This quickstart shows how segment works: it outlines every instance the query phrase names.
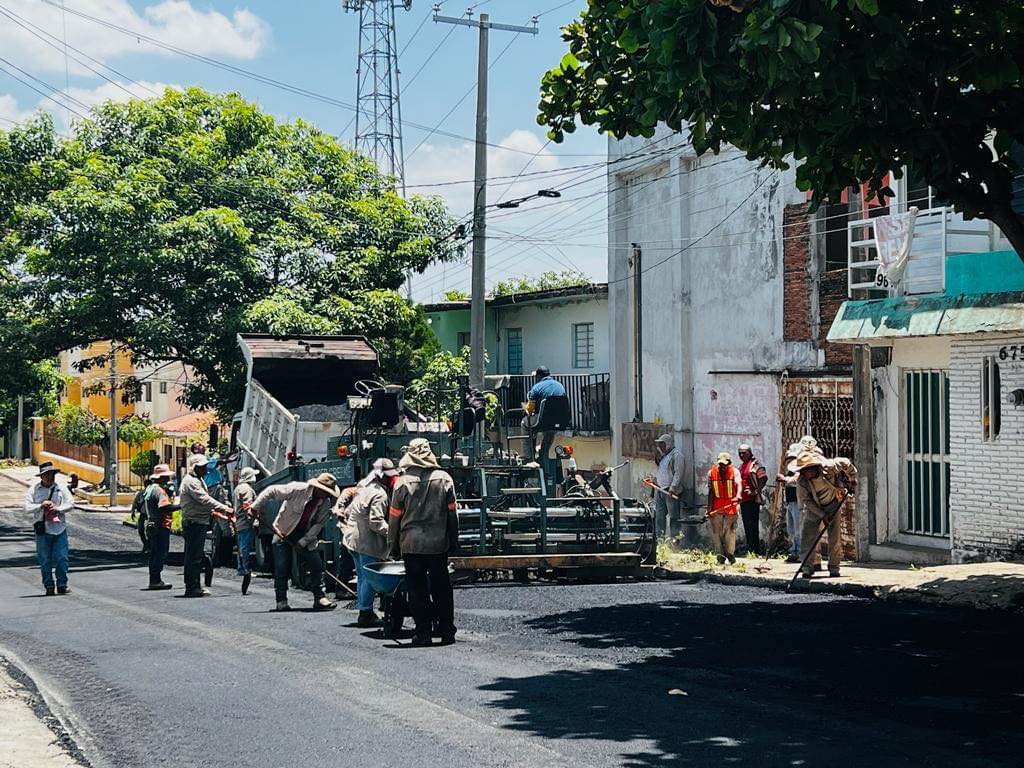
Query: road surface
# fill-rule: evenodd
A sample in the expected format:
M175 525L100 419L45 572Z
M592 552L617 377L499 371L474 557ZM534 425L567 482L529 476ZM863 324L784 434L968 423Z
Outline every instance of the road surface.
M27 669L95 767L420 766L446 768L584 766L958 766L1020 765L1024 749L1024 678L1019 661L1024 622L1018 615L898 607L856 599L783 594L750 588L664 582L593 585L487 585L456 590L459 643L447 648L396 647L352 626L354 611L273 613L270 581L257 578L248 596L241 597L236 576L220 568L209 599L181 600L180 543L165 575L177 586L173 592L145 592L146 573L134 531L119 526L120 516L84 512L71 516L72 596L42 597L29 525L15 508L23 490L0 476L0 652ZM293 593L293 606L306 605L306 593Z

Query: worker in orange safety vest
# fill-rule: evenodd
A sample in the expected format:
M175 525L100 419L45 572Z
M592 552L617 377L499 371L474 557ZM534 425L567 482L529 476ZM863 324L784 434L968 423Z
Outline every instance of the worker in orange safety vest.
M731 563L735 563L735 549L737 518L741 489L741 481L739 471L733 466L729 452L722 452L718 454L716 465L711 468L708 474L708 489L706 515L710 522L712 537L717 553L718 562L722 564L727 560Z

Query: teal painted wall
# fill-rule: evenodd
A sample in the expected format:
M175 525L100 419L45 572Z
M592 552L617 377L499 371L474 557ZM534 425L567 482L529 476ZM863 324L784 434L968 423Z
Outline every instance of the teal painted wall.
M455 309L437 312L427 312L426 316L433 332L442 348L446 351L456 354L462 352L458 347L458 333L464 333L468 334L470 329L470 310L466 309ZM488 309L486 318L487 334L485 341L485 348L488 358L486 370L489 375L496 372L497 349L495 316L493 310Z
M995 293L1017 291L1024 291L1024 264L1014 250L982 253L956 254L947 256L945 263L945 271L946 295L954 296L966 294Z

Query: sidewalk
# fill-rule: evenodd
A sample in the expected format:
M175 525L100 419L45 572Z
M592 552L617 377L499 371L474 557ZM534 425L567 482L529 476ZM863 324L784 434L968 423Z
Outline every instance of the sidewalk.
M37 467L33 466L25 467L12 467L0 470L0 475L8 478L26 488L30 487L36 480ZM122 505L109 506L105 505L92 505L76 497L75 509L79 511L125 513L130 512L130 506Z
M849 563L843 562L840 578L830 578L825 571L808 580L798 579L793 586L793 592L818 592L890 600L985 609L1024 610L1024 563L997 562L921 567L889 562ZM657 575L666 578L686 578L785 590L798 566L774 558L766 563L763 558L738 558L735 566L713 564L714 558L691 551L672 554L668 561L659 564Z
M53 717L42 698L28 679L18 670L7 665L0 658L0 720L4 727L0 729L0 768L80 768L84 763L76 759L66 748L65 743L74 744L59 722Z

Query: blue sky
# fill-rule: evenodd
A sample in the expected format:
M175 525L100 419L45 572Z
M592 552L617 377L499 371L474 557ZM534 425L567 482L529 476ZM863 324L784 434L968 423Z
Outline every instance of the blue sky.
M62 40L66 29L68 44L119 70L125 77L110 76L120 85L111 85L71 60L66 73L64 55L4 16L0 20L0 103L0 128L42 106L65 122L68 112L13 78L14 74L45 92L45 83L63 91L66 77L75 112L104 98L127 98L126 90L144 96L166 85L199 85L214 90L237 90L280 118L303 118L351 142L354 136L353 112L260 83L160 49L76 15L76 10L182 48L354 104L358 14L343 12L339 0L250 0L244 3L221 0L64 0L68 13L43 0L0 0L0 12L7 11ZM496 211L490 222L488 282L548 270L578 269L594 280L606 274L604 177L599 165L604 160L606 141L593 130L583 128L561 145L547 144L544 130L534 122L539 82L544 71L557 63L564 50L558 30L586 5L584 0L564 4L556 0L457 2L442 2L442 15L460 16L475 3L474 15L488 11L493 21L521 24L540 13L538 36L495 31L491 37L489 141L518 151L491 149L489 175L513 177L525 169L525 174L506 192L509 181L493 181L489 201L528 194L540 188L572 185L560 201L537 200L511 211ZM433 3L414 0L409 11L398 10L397 30L403 86L403 120L431 127L472 87L476 76L476 30L434 23L430 18ZM467 138L458 140L405 125L406 179L411 192L440 192L456 216L466 214L472 202L469 184L423 186L472 177L475 96L472 92L440 128ZM468 288L468 264L434 268L414 281L415 296L424 301L439 298L445 288Z

